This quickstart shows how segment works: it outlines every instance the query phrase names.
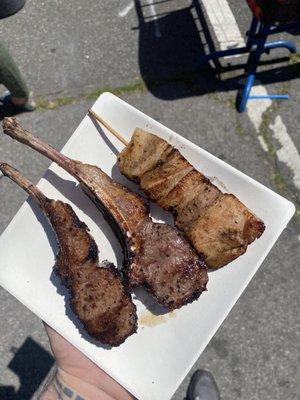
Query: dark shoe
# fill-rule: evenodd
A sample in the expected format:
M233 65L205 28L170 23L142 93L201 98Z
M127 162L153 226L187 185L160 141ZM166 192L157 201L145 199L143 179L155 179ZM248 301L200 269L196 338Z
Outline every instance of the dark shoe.
M213 376L211 373L203 370L196 370L192 377L187 391L187 395L186 400L221 400L219 389Z
M0 3L0 19L8 17L15 14L22 9L25 3L25 0L1 0Z
M16 111L16 113L23 112L31 112L35 110L36 109L36 105L34 101L33 100L29 98L27 102L23 104L17 105L13 103L11 98L11 94L9 92L0 97L0 103L2 103L2 107L5 109L12 111Z

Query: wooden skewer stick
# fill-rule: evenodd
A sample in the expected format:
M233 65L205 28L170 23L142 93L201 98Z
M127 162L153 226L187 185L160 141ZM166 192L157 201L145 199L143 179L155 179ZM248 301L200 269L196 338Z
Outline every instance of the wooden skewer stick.
M127 146L128 142L126 139L113 128L96 113L91 109L89 109L88 112L91 115L100 123L106 128L119 140L126 146Z

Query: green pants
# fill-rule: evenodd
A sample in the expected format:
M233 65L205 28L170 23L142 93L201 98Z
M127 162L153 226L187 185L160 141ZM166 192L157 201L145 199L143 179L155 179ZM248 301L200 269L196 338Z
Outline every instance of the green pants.
M12 96L19 98L25 98L29 96L29 91L27 86L21 74L19 69L13 59L6 47L1 41L0 43L0 81L10 92Z

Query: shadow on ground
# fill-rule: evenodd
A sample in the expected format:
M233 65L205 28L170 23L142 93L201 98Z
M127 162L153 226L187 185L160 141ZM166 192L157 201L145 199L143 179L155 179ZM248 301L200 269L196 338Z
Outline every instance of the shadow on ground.
M15 109L15 108L4 105L0 103L0 121L1 121L6 117L11 117L16 116L24 112L25 111Z
M9 369L18 376L20 383L19 389L12 386L5 386L4 382L1 382L0 389L0 399L7 400L30 400L40 385L44 380L54 364L54 360L50 353L43 348L34 340L30 337L28 337L19 349L12 348L12 352L14 353L14 357L8 365Z
M149 4L140 0L134 0L139 23L139 62L141 75L148 90L155 96L162 99L170 100L216 92L221 92L240 89L241 80L244 76L245 63L248 57L242 59L244 63L240 64L240 58L222 60L222 64L218 61L207 63L203 61L204 55L215 50L214 41L207 23L205 14L198 0L193 0L190 6L176 10L176 3L169 0L162 0L155 2L157 18L149 15ZM257 79L264 84L286 81L300 77L300 64L287 64L289 57L276 58L276 52L260 63L262 71L257 73ZM221 79L221 73L229 72L229 77ZM274 68L275 63L281 63ZM250 12L249 14L249 26L250 24Z

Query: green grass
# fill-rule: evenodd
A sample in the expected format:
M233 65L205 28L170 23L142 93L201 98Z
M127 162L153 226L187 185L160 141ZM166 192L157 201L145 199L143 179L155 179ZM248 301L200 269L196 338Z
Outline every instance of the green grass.
M268 153L272 156L275 157L276 153L276 149L273 143L272 142L270 132L270 128L269 128L271 120L271 117L276 109L278 108L278 104L275 102L263 113L262 117L262 121L261 124L259 128L259 133L263 138L266 144L268 149Z
M117 87L109 87L109 86L102 88L97 88L83 95L82 98L86 100L96 100L102 93L106 92L110 92L116 95L128 94L136 92L142 92L146 91L146 87L144 82L142 80L138 80L138 81Z
M290 64L294 65L295 64L300 63L300 53L294 53L296 54L291 54L290 57Z
M76 96L64 95L54 98L48 99L43 97L37 98L37 108L40 110L49 110L56 109L62 106L74 103L83 100L88 100L92 101L97 99L103 92L110 92L118 96L125 94L140 92L146 92L147 88L152 91L159 86L178 83L182 83L192 90L196 91L199 86L199 72L191 71L172 76L166 79L159 81L158 80L148 81L146 86L145 82L141 79L136 80L120 86L115 87L111 86L98 87L89 91L80 93ZM230 108L235 109L235 99L221 99L220 95L217 92L208 94L212 99Z
M279 168L276 168L274 172L273 173L272 177L275 184L277 188L281 191L282 191L287 188L287 184Z
M295 213L298 218L300 219L300 203L296 203L295 205L296 209L296 213Z
M240 115L236 114L236 120L235 129L236 127L235 132L240 136L245 136L246 133L244 128L239 118L239 116Z
M100 88L96 88L90 91L79 94L76 96L71 96L65 95L52 99L47 99L42 97L37 100L37 108L40 110L53 110L65 105L72 104L78 101L83 100L96 100L102 93L106 92L110 92L116 95L120 95L125 94L136 92L142 92L146 90L146 86L142 80L137 80L139 81L132 82L128 84L116 87L112 87L108 86Z
M52 100L48 100L43 98L38 99L37 102L37 109L55 109L64 105L70 104L75 102L77 99L77 97L73 96L60 96L62 97L58 97Z

